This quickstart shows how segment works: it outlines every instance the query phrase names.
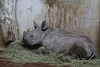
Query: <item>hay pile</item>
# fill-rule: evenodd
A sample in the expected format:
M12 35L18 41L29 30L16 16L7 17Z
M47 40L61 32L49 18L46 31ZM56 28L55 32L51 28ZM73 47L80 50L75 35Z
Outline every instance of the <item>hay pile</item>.
M99 67L100 65L100 59L86 60L74 60L71 62L63 62L59 59L57 58L63 55L56 55L55 53L51 53L47 55L41 56L37 54L35 50L30 50L21 46L24 44L19 40L17 41L16 41L10 44L5 52L2 53L1 57L10 58L12 59L10 60L18 63L30 63L34 62L49 63L53 64L58 63L62 63L59 65L64 65L77 66L77 67L80 66L85 66L92 67L90 66L95 67Z

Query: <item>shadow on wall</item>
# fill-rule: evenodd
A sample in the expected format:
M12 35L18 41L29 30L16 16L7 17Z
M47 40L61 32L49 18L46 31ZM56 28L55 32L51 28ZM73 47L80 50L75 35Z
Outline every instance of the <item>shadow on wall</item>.
M0 52L3 51L7 50L6 49L6 46L4 42L4 40L2 35L1 24L0 26Z
M98 36L98 41L97 50L99 54L99 59L100 57L100 22L99 20L99 25Z

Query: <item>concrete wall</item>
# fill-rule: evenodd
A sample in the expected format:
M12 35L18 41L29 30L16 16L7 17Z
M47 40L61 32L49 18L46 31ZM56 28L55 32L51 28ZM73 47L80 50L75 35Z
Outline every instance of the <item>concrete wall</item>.
M2 13L0 17L1 23L0 21L1 24L3 36L6 43L14 40L19 38L18 34L19 36L18 24L16 18L16 0L0 0L0 1L2 5L0 9L2 12Z
M4 42L3 36L2 33L1 24L0 26L0 52L5 50L6 46ZM0 9L0 17L2 14L2 10ZM2 4L0 0L0 8L2 7ZM1 23L1 19L0 21Z
M99 0L1 0L3 5L2 10L3 11L1 17L2 23L1 21L2 30L5 42L7 42L15 40L23 36L23 31L26 31L34 29L33 24L33 20L37 22L40 26L43 20L46 20L49 26L54 27L55 29L55 27L63 29L66 31L70 31L86 35L87 36L94 42L96 47L99 48L100 48L99 41L99 18L100 20L99 15Z

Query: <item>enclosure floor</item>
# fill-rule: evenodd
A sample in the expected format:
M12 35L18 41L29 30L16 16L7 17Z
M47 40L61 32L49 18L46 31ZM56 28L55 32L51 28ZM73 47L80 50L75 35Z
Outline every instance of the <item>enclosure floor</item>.
M0 57L0 67L56 67L51 65L50 65L46 63L31 63L23 64L12 62L13 61L8 61L8 59L6 58ZM70 67L68 66L62 66L65 67Z

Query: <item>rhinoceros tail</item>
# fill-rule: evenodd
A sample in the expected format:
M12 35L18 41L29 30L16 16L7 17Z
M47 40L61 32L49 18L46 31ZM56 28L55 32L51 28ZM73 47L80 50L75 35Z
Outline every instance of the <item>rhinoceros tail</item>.
M90 50L92 50L92 53L89 59L92 59L96 57L97 55L95 47L94 47Z
M92 53L90 58L88 59L92 59L95 58L95 54L93 53Z

